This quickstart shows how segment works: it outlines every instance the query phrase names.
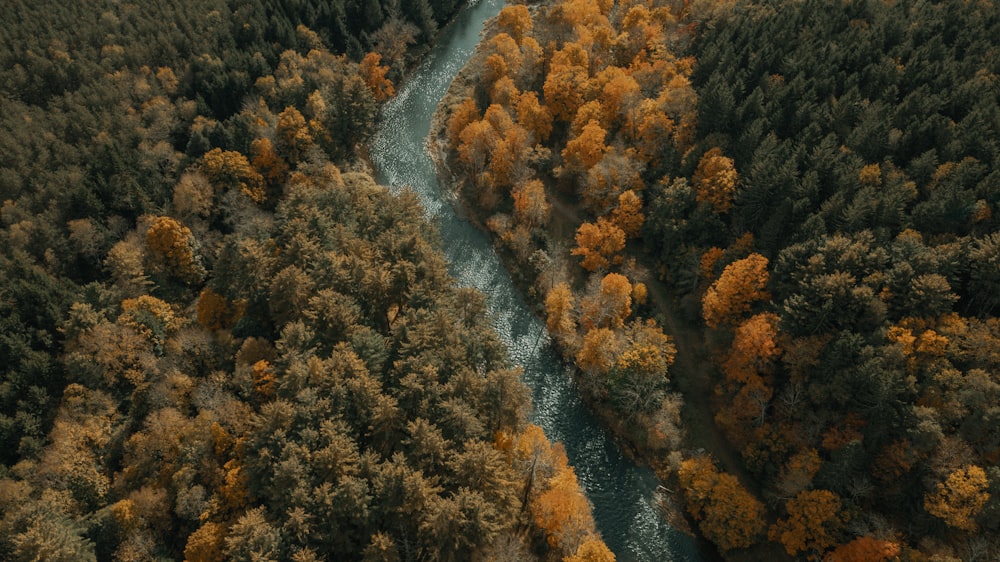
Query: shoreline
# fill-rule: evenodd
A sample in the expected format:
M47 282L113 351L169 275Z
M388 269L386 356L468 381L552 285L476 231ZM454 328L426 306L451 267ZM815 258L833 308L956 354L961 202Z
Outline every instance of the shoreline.
M497 244L497 236L485 226L484 218L463 195L465 182L453 169L445 135L448 109L475 91L474 78L469 76L483 59L480 43L468 62L461 68L432 115L431 127L424 144L434 164L436 175L456 214L473 225L488 236L504 267L535 316L544 323L543 304L538 297L527 290L531 287L519 270L510 250ZM652 469L658 483L657 497L664 520L677 531L693 538L697 543L701 556L706 562L726 560L714 545L697 530L697 525L684 508L676 479L660 459L650 452L643 450L621 425L618 415L608 406L594 400L585 393L578 391L584 405L609 432L613 440L625 456L637 464ZM578 366L566 360L562 349L553 343L564 365L572 368L574 386L578 381ZM691 440L685 427L682 451L692 451L700 448ZM483 35L488 37L494 20L489 20L484 28ZM657 307L652 309L653 315L662 315L664 311Z

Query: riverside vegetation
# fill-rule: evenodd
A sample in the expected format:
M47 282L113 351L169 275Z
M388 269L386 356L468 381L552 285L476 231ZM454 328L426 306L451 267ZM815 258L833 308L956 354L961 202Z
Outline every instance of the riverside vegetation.
M1000 6L990 2L760 1L558 0L537 5L515 4L503 9L447 108L439 133L451 168L462 178L461 195L502 248L528 296L535 300L564 356L578 366L579 387L637 449L675 483L699 531L732 560L785 557L818 560L988 560L1000 556L1000 319L996 318L1000 296L1000 52ZM686 398L710 409L712 430L724 436L726 460L694 452L702 435L683 435L680 388L709 388L713 395ZM709 351L709 361L675 373L671 365L694 346ZM678 333L666 334L660 321L669 318ZM672 335L696 344L680 350Z

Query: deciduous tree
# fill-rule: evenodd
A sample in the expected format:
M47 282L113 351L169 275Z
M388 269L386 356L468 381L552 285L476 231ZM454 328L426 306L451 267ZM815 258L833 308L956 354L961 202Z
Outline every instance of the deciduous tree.
M621 193L618 197L618 203L611 214L611 219L624 233L627 238L635 238L641 233L642 227L645 221L645 217L643 213L643 205L641 197L634 190L630 189Z
M516 220L532 228L541 226L548 220L551 208L546 196L544 185L540 180L534 179L519 184L511 193L514 206L514 216Z
M720 148L716 147L706 152L700 160L692 180L696 191L697 201L709 204L714 212L721 214L728 212L732 205L738 179L733 159L724 156Z
M825 551L837 542L837 536L844 522L844 516L841 512L841 499L834 493L827 490L816 489L803 491L786 503L788 518L778 520L769 530L769 540L781 542L789 556L795 556L806 552L811 559L819 559Z
M582 257L581 266L589 271L593 271L606 268L613 263L620 263L621 257L618 253L625 248L625 233L619 227L603 218L599 218L596 223L583 223L577 231L575 238L577 247L572 250L570 254Z
M952 472L944 482L938 483L934 492L925 495L924 507L928 512L944 521L951 527L962 531L973 532L978 528L975 519L990 497L987 491L989 484L984 470L976 465L967 465Z
M615 273L609 273L602 278L599 284L581 299L581 325L588 330L598 327L618 329L624 325L624 320L631 314L632 294L632 286L628 279L623 275Z
M750 310L752 304L757 301L769 299L771 294L766 290L769 277L767 268L768 260L762 255L754 253L725 267L719 278L710 286L702 300L704 320L709 327L713 328L738 322L741 316Z
M197 282L201 280L205 272L194 250L194 241L191 230L171 217L161 216L154 219L146 233L146 244L155 267L160 268L168 274L189 283Z
M857 538L836 548L824 558L824 562L886 562L894 559L902 553L900 546L897 542L877 539L866 535Z
M562 152L565 170L570 172L583 173L589 170L601 160L609 149L605 144L607 132L598 122L591 120L583 129L579 135L569 140Z
M747 547L756 543L764 529L764 505L745 489L734 476L719 471L710 457L704 456L684 460L677 474L687 503L687 509L699 523L699 529L723 551Z
M392 83L386 76L389 68L381 64L382 55L375 52L369 52L362 60L360 64L360 71L365 82L374 97L378 101L383 101L395 95L395 91Z

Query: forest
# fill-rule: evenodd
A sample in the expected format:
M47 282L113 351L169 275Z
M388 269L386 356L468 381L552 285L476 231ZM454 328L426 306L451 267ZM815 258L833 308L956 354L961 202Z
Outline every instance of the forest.
M411 192L392 195L371 178L358 152L374 128L378 109L459 7L454 0L315 1L225 0L137 3L90 0L69 3L8 1L0 51L0 365L0 560L53 562L174 560L199 561L615 560L595 529L590 506L561 447L528 421L529 393L488 321L484 295L456 285L448 273L436 232Z
M590 403L676 487L694 525L728 560L995 560L1000 554L1000 88L1000 5L988 1L760 1L556 0L536 6L510 5L498 17L449 107L439 135L451 168L463 178L457 191L502 251L527 296L535 302ZM704 404L722 441L718 456L699 452L708 430L683 427Z

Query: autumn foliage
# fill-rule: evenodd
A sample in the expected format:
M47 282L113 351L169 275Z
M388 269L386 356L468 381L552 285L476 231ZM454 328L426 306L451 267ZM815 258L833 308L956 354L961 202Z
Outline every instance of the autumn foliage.
M970 465L958 469L950 473L944 482L939 483L934 491L925 497L924 505L928 512L941 519L950 526L960 530L971 532L977 529L976 517L989 499L990 495L987 491L988 481L984 469L974 465Z
M710 457L704 456L684 460L678 472L678 478L683 490L688 510L699 525L699 529L723 551L748 547L759 541L764 529L764 506L740 484L736 477L718 470Z
M787 517L780 520L770 527L768 535L771 540L780 541L789 555L807 554L811 559L820 559L823 553L836 543L836 538L845 520L844 515L841 511L841 500L836 494L827 490L818 489L803 491L786 503Z
M754 302L770 299L770 294L766 288L769 277L767 257L754 253L748 257L734 262L726 267L718 279L710 286L702 300L703 316L706 324L713 328L738 322L742 315L749 311Z
M574 255L582 257L581 266L590 271L606 269L613 263L620 263L622 257L618 254L625 248L625 232L615 224L603 218L599 218L596 223L583 223L578 229L575 237L577 246L570 252Z
M389 69L381 64L381 57L380 53L370 52L361 60L360 70L363 78L366 84L371 91L376 100L383 101L395 95L395 91L391 82L386 76Z

